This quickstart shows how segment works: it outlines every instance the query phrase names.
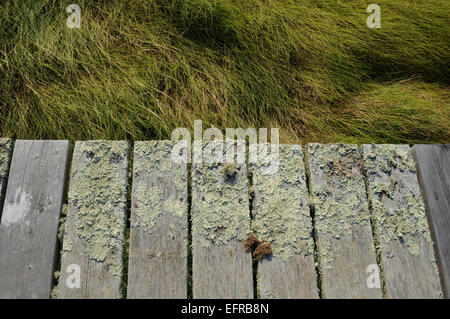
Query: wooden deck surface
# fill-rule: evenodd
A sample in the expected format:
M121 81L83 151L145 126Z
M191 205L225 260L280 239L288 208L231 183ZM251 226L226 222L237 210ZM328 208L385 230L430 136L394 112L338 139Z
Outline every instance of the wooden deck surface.
M135 142L134 153L133 182L131 208L130 242L128 276L128 298L187 298L187 268L188 202L187 185L188 177L186 164L175 164L169 160L173 143L169 141L159 141L155 142Z
M432 238L436 244L435 249L437 253L438 266L441 274L441 282L444 293L447 299L450 294L450 144L445 145L415 145L413 149L413 154L415 158L418 171L419 183L422 188L422 192L429 215L430 227L432 234Z
M261 242L270 243L273 255L260 260L257 269L257 293L259 298L303 298L314 299L319 297L314 256L314 243L312 233L312 224L308 201L308 191L306 183L306 175L302 149L299 145L279 145L279 174L264 174L265 163L261 161L252 165L253 202L252 209L252 228L256 236Z
M57 256L57 238L60 215L66 192L67 174L71 148L69 141L29 141L19 140L15 142L0 227L0 298L48 298L52 288L53 274Z
M362 151L367 175L368 195L372 210L372 222L381 259L380 263L384 274L386 296L393 298L442 298L442 291L431 238L424 205L417 178L415 165L408 145L389 145L362 145Z
M448 298L450 278L450 145L372 145L334 144L279 145L278 152L270 157L275 162L251 161L225 163L220 159L236 158L229 149L218 149L214 143L200 145L200 150L215 154L201 163L183 164L173 162L173 141L136 142L132 148L126 141L94 141L76 142L73 152L69 141L33 141L0 139L0 298L183 298L380 298Z
M65 228L61 261L61 274L58 289L58 298L119 298L123 297L124 259L126 240L125 236L127 213L127 193L129 153L129 146L127 142L119 141L108 142L104 141L76 142L72 163L71 177L69 187L67 217ZM76 286L78 270L80 285Z
M357 145L331 144L327 145L315 144L310 144L306 146L310 178L311 199L314 209L315 222L317 237L317 252L320 262L322 298L382 298L382 292L380 288L370 288L367 284L367 269L369 265L377 264L374 241L372 234L369 209L361 163L361 157Z
M245 164L227 164L219 163L212 159L210 163L193 164L192 171L192 215L193 293L193 298L253 298L252 265L251 254L244 250L243 242L250 233L250 217L248 191L247 169ZM204 150L214 143L204 146Z

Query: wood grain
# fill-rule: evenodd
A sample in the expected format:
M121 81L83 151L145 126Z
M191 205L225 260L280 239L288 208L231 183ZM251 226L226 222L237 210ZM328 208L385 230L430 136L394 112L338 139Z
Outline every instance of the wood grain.
M253 188L254 195L252 209L252 227L258 239L262 242L271 244L273 255L260 260L257 270L257 290L259 298L319 298L314 257L314 244L312 234L312 225L308 200L308 192L306 184L306 176L302 148L298 145L280 145L278 169L271 174L266 174L263 170L265 164L262 159L251 165Z
M440 272L443 291L446 298L450 297L450 144L445 145L416 145L412 148L418 171L419 182L425 202L430 223L430 228L435 245L436 257Z
M365 184L361 166L361 157L357 145L351 144L308 144L306 148L310 177L310 189L315 212L315 226L317 237L318 258L321 272L322 298L382 298L381 288L370 288L367 284L367 271L368 265L377 265L375 247L371 227L368 203Z
M63 240L63 246L61 272L58 288L58 298L122 298L123 262L125 243L125 238L127 202L128 166L129 144L124 141L86 141L76 143L74 150L69 191L67 218ZM79 266L80 273L80 287L71 285L77 281L74 276L77 272L71 269L71 265Z
M0 298L49 298L53 280L57 242L58 225L65 194L68 166L71 147L69 141L31 141L19 140L15 142L0 228Z
M372 221L379 250L385 278L385 296L391 298L442 298L442 292L433 249L433 245L425 212L425 208L416 176L416 168L408 145L372 145L362 145L362 149L367 178L368 192L371 205Z
M149 142L136 142L134 146L134 160L133 175L129 264L127 298L187 298L187 219L188 209L187 186L187 164L174 164L171 157L172 141L151 141Z
M224 164L210 160L212 162L194 163L192 171L192 225L193 247L193 298L253 298L252 262L250 252L245 252L243 242L250 232L250 213L249 208L247 171L245 163L239 164ZM205 149L212 144L206 144Z

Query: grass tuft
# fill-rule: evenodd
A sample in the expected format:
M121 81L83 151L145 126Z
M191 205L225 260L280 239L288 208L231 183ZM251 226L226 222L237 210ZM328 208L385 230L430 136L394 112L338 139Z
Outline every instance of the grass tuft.
M170 138L171 131L177 127L193 128L194 119L202 119L205 127L280 127L282 142L336 141L411 143L444 143L449 141L449 33L448 17L450 2L443 0L416 1L406 0L380 0L382 29L368 29L366 25L368 1L276 0L129 0L77 1L82 10L81 29L66 28L66 1L46 0L5 0L0 9L0 135L18 138L119 139L141 140ZM413 76L415 81L400 82Z

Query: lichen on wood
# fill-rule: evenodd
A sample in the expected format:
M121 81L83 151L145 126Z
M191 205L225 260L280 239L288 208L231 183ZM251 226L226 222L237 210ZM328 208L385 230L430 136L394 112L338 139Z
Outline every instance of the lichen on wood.
M8 138L0 138L0 189L1 187L3 182L6 181L8 173L9 165L11 157L11 154L13 146L13 140Z
M178 164L174 164L170 156L174 142L166 141L135 142L133 176L136 181L132 190L133 206L132 208L135 215L132 219L132 223L131 227L140 227L151 233L159 217L164 212L181 218L186 215L186 169ZM168 198L165 194L171 194Z
M424 238L428 243L432 243L425 211L424 203L417 183L415 163L407 145L365 145L364 158L365 167L368 178L368 192L372 207L372 214L379 243L383 248L393 241L404 242L408 252L417 257L421 250L418 240L419 236ZM434 260L430 262L435 264Z
M126 176L120 175L126 173L128 165L128 143L124 141L87 141L85 142L77 142L74 152L73 161L75 168L72 174L69 192L68 212L63 245L63 257L72 251L74 242L81 240L84 244L83 254L90 259L107 265L108 272L115 276L121 276L123 265L122 258L125 242L126 217L125 213L126 205Z
M267 164L261 159L256 163L252 164L253 190L254 191L252 228L261 241L269 243L274 256L287 260L296 254L312 255L314 251L314 245L312 237L312 227L308 202L308 193L306 185L306 176L301 147L297 145L279 145L279 163L277 172L273 174L264 174L261 167Z
M248 186L247 173L245 164L208 163L204 162L202 163L194 163L193 167L192 180L193 189L192 230L195 236L203 247L207 247L212 244L219 245L227 245L231 240L236 239L243 242L250 232L250 220L248 194ZM207 143L202 146L204 150L209 144ZM225 156L226 149L222 152Z
M184 170L175 170L173 160L167 155L171 153L174 142L166 140L161 141L156 141L136 142L134 148L134 154L135 158L140 160L135 160L133 166L133 174L146 174L149 176L161 177L165 174L173 173L175 188L180 190L184 188L186 176Z
M355 225L367 228L367 232L371 234L370 219L364 181L361 169L361 156L357 146L352 144L334 144L324 145L316 143L307 144L307 150L310 170L311 196L311 203L315 209L315 225L320 238L319 243L322 267L330 268L333 260L332 244L330 240L322 240L328 238L340 239L344 236L351 236Z

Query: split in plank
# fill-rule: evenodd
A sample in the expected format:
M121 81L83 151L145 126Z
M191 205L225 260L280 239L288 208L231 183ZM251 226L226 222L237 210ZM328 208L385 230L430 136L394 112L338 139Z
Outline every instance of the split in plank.
M249 208L247 171L245 163L231 163L225 164L221 161L210 158L210 162L194 163L192 171L192 222L193 244L193 298L253 298L252 260L250 252L245 252L243 242L250 233L250 213ZM203 146L204 154L213 154L222 157L221 140L218 144L213 141Z
M412 148L418 171L418 177L428 213L428 218L430 222L430 229L436 245L435 249L437 261L441 276L444 295L449 299L450 293L450 144L445 145L416 145Z
M76 143L73 157L70 182L67 214L63 244L61 272L58 288L58 298L122 298L123 260L125 245L128 166L129 144L125 141L87 141ZM80 270L80 284L78 289L74 275Z
M19 140L15 142L0 228L0 298L50 298L57 248L57 238L59 221L65 194L68 166L71 147L69 141L31 141Z
M385 296L389 298L442 298L442 293L434 253L423 201L417 179L415 165L408 145L377 145L373 144L362 146L372 217L375 239L379 247L381 261L385 279Z
M312 226L308 198L302 148L298 145L279 145L278 160L278 168L272 172L263 170L270 164L270 158L267 162L261 156L255 164L251 163L251 167L253 186L252 227L259 241L269 243L272 249L272 256L260 260L257 270L257 290L259 298L319 298L314 257L314 242L312 236Z
M151 141L149 142L136 142L134 149L133 178L131 212L131 220L128 283L127 290L128 298L187 298L187 216L188 212L187 183L187 163L175 164L171 158L171 153L174 143L170 141Z
M13 140L8 138L0 138L0 218L3 205L3 200L6 189L7 180L9 169L10 162L13 146Z
M317 237L318 258L321 272L322 294L323 298L382 298L381 288L370 288L367 283L367 277L371 274L367 273L368 265L377 265L375 246L372 234L366 188L361 166L361 155L357 146L353 144L307 144L307 158L309 167L311 196L315 212L315 225Z

